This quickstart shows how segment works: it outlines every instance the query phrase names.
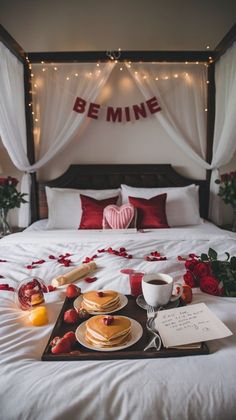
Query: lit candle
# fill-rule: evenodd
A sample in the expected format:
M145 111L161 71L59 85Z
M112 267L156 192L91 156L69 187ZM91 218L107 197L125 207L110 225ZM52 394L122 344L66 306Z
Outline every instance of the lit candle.
M48 319L46 307L44 306L40 306L36 308L35 308L30 312L29 319L31 323L35 326L40 326L44 325L48 323Z

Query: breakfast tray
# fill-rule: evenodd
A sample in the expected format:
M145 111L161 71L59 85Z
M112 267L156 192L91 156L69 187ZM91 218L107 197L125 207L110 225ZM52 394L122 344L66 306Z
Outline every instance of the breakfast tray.
M66 298L51 335L40 360L47 361L64 361L101 360L124 359L164 358L169 357L176 357L198 355L208 354L209 350L206 343L202 343L200 348L185 349L167 348L163 348L159 351L155 351L155 349L150 349L144 352L143 350L150 338L146 326L147 315L145 310L139 307L136 303L136 298L128 295L128 304L123 308L115 313L114 315L120 315L132 318L139 322L142 326L143 330L143 334L139 341L130 347L122 350L106 352L87 349L79 343L76 343L74 349L70 353L56 354L52 354L50 343L55 336L62 336L69 331L75 331L78 326L86 320L82 319L76 324L66 324L63 319L65 310L73 308L73 299ZM183 306L185 304L180 300L179 306Z

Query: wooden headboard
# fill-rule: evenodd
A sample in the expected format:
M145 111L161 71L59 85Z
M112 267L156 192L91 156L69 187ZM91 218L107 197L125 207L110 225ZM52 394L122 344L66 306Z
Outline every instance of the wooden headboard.
M39 211L39 219L46 218L48 212L45 191L45 186L61 188L96 189L106 189L117 188L122 184L139 187L175 187L186 186L194 183L199 185L200 213L201 217L207 218L208 214L209 190L207 181L203 180L196 180L184 177L177 173L170 164L93 164L83 164L79 165L71 165L66 172L57 178L46 182L38 183Z

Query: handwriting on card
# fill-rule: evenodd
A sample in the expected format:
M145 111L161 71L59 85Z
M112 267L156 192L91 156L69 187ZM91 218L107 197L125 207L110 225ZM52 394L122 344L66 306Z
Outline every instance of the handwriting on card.
M197 310L191 313L189 313L186 309L182 309L178 314L173 313L169 313L163 314L163 316L162 320L163 326L168 327L177 331L179 331L190 328L193 328L197 330L201 329L203 331L208 331L209 329L208 325L210 321L206 319L199 319L200 315L204 315L204 310Z
M163 342L166 347L170 347L176 345L181 345L204 341L226 337L233 334L223 323L203 302L199 304L191 305L184 307L177 308L158 312L158 315L156 319L156 326L162 338Z

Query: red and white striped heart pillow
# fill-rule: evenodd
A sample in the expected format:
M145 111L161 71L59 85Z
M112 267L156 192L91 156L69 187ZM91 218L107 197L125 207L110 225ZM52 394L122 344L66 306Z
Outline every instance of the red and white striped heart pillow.
M115 205L109 205L104 209L103 214L103 227L104 229L108 228L117 229L124 229L128 228L134 218L135 212L134 206L130 204L125 204L120 207Z

